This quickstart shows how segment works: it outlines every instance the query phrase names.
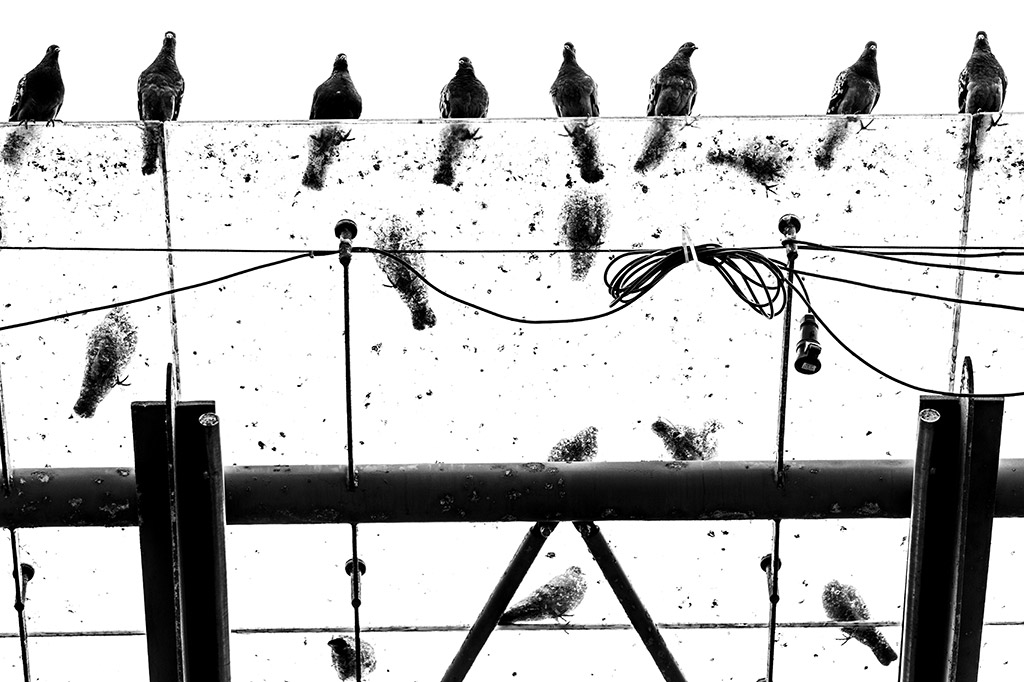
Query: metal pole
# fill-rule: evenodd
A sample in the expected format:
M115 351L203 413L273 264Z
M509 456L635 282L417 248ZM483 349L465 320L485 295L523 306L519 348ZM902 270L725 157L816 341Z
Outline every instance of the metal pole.
M558 522L540 522L535 524L526 535L468 633L462 645L442 678L442 682L462 682L515 593L546 540L556 527Z
M631 623L651 655L666 682L686 682L686 678L680 670L665 641L633 587L599 528L592 522L573 522L587 545L591 553L618 599Z
M186 679L228 682L230 674L228 603L225 551L225 522L223 472L219 433L219 422L213 402L183 403L177 409L177 450L174 470L176 485L175 496L178 525L178 558L180 565L180 599L182 604Z
M755 520L796 519L910 518L914 460L802 460L789 463L785 490L776 488L773 461L629 462L576 463L556 469L537 463L361 465L358 491L350 495L345 488L346 468L332 465L225 466L226 513L228 525L290 524L534 522L548 520L698 520L710 518ZM137 495L136 477L142 477L141 469L106 467L14 469L15 493L9 498L0 497L0 527L137 527L143 502ZM995 517L1024 518L1024 459L1003 459L999 462L995 494Z
M786 248L788 262L786 292L786 304L784 314L780 377L779 404L777 428L777 444L776 483L781 486L784 481L784 458L788 395L788 380L791 339L794 269L796 259L798 255L796 247L792 242L801 226L798 218L790 213L780 219L778 229L784 236L783 243Z

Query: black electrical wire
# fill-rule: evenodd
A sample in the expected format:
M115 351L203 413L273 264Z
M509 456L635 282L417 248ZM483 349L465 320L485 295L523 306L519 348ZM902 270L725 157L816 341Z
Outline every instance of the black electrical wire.
M42 318L1 326L0 332L79 315L107 310L126 305L130 305L221 282L238 276L303 258L334 254L338 253L329 251L321 252L308 251L297 255L233 272L216 278L193 284L175 288L136 298L99 306L67 312Z
M999 393L959 393L922 387L900 379L876 366L854 350L841 339L827 324L820 314L811 304L809 298L802 292L794 287L791 291L803 300L809 311L817 320L834 341L854 358L870 369L886 379L910 389L918 392L958 398L964 397L969 398L1004 398L1024 396L1024 390L1020 391ZM801 277L800 273L795 273L798 281ZM805 285L801 281L801 289Z
M983 268L958 264L940 263L935 263L902 258L896 255L849 248L819 245L808 242L793 240L795 244L804 246L812 250L849 254L905 264L915 265L927 268L934 268L1002 275L1024 275L1024 270L1008 270L993 268ZM958 258L959 254L952 253L946 254L939 254L915 254L913 255L952 258ZM971 258L990 257L990 254L970 254Z

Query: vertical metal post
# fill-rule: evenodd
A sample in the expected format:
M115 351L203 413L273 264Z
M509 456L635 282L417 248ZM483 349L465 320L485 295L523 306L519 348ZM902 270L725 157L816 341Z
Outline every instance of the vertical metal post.
M462 682L508 605L546 540L557 525L557 522L539 522L533 525L520 545L467 635L462 645L442 678L442 682Z
M176 582L176 568L171 467L171 454L167 444L169 427L166 404L161 402L133 402L131 406L135 460L136 483L138 491L139 531L149 668L149 682L180 682L184 675ZM153 455L164 452L163 457Z
M230 678L228 605L225 548L225 499L218 417L213 402L180 403L177 412L176 458L174 469L178 538L178 559L180 563L180 598L182 604L186 679L227 682Z
M666 682L685 682L685 678L661 634L633 587L599 528L591 522L573 522L583 538L596 562L608 581L631 623L651 655Z
M914 483L901 654L900 681L907 682L942 680L946 682L975 682L977 678L989 557L1003 408L1002 398L955 398L928 396L922 398Z

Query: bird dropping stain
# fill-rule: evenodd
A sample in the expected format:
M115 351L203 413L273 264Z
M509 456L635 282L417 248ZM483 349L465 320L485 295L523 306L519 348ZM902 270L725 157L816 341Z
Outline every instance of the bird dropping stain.
M573 191L567 198L563 206L561 215L562 227L562 243L571 249L572 279L578 281L583 280L591 268L595 258L593 251L600 247L604 242L608 227L609 208L604 195L592 193L584 187Z
M701 429L697 430L685 425L681 427L659 417L651 426L653 432L662 439L668 452L675 461L696 461L709 460L715 456L717 447L717 441L713 435L724 427L718 420L707 420Z
M646 133L642 151L634 166L634 170L639 173L645 173L656 168L662 162L674 143L674 134L672 128L672 120L667 117L658 117L653 120Z
M338 635L329 641L328 645L331 649L332 664L340 680L348 680L355 679L357 663L355 640L352 635ZM374 650L364 637L360 637L361 673L365 675L375 670L377 663Z
M573 437L560 440L551 451L547 461L551 462L584 462L593 460L597 451L597 427L591 426L582 430Z
M794 149L788 141L779 141L773 135L749 139L741 150L734 149L724 150L717 145L717 138L713 140L716 146L706 154L708 162L717 165L728 165L744 173L771 193L774 188L785 176L792 162Z
M75 413L84 418L90 418L94 415L98 405L116 385L122 384L121 374L127 367L136 348L138 334L124 307L118 307L111 310L91 332L88 339L86 355L86 365L79 397L73 409Z
M349 135L336 126L325 126L316 133L309 136L308 162L302 178L302 185L310 189L321 190L324 186L326 174L328 168L337 154L337 150L341 142L348 141Z
M142 130L143 148L143 156L142 171L143 175L151 175L156 172L162 142L163 130L163 125L159 122L144 122Z
M592 125L579 124L567 128L572 144L573 151L580 169L581 177L585 182L592 183L602 180L604 176L599 156L599 148L596 136L596 130Z
M828 128L824 137L820 141L820 145L814 156L814 160L816 165L819 169L826 170L830 169L834 162L836 150L841 146L848 136L848 120L844 118L830 121Z
M433 183L451 186L454 181L454 169L464 154L468 142L479 139L476 134L478 131L472 130L465 123L450 123L444 127L441 137L441 146L438 157L436 169L433 178Z
M426 286L409 269L394 260L375 253L375 258L380 268L410 310L414 329L422 330L436 325L436 317L429 305ZM425 266L422 254L410 252L420 250L424 247L419 236L412 234L412 229L397 216L393 216L385 222L385 227L376 233L375 248L384 251L408 251L397 255L424 274Z
M36 134L35 130L31 127L25 126L20 126L12 129L7 136L2 150L0 153L5 164L9 166L15 166L20 165L29 144Z

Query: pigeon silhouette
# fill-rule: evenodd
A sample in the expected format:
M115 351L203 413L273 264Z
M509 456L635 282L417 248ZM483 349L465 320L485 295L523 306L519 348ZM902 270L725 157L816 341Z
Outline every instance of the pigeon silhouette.
M475 75L473 64L468 57L459 58L457 74L444 86L441 92L439 105L441 118L482 118L487 116L489 101L488 91L483 84Z
M536 590L523 600L510 607L499 619L499 624L506 624L550 618L563 619L566 614L574 609L581 603L587 588L587 583L582 571L578 566L572 566Z
M878 45L872 40L866 44L864 49L857 61L837 76L826 114L840 114L859 115L870 114L878 101L880 90L876 58Z
M577 64L576 49L570 41L563 45L563 61L556 78L551 87L550 91L557 115L561 117L595 117L600 116L596 82Z
M692 42L686 42L677 51L670 61L652 78L647 112L647 116L690 116L696 100L697 84L690 65L690 57L697 48Z
M51 45L38 65L23 76L19 81L10 113L10 121L46 121L48 125L55 120L63 104L65 89L60 70L58 60L60 49L57 45Z
M842 584L833 579L825 587L822 594L823 608L830 619L841 622L868 620L870 615L864 601L852 586ZM897 659L897 655L877 628L871 627L848 628L843 626L842 632L850 638L856 639L870 648L880 663L886 666Z
M976 36L973 52L959 78L959 112L973 114L981 112L1001 112L1006 95L1007 81L1005 72L991 51L987 35L984 31L979 31Z
M356 89L349 73L347 56L342 52L335 59L331 76L318 87L314 94L310 115L310 120L329 119L359 119L362 109L362 99Z
M139 120L148 121L173 121L178 120L185 84L175 61L176 36L174 32L168 31L165 35L161 49L154 60L140 75L137 83Z

